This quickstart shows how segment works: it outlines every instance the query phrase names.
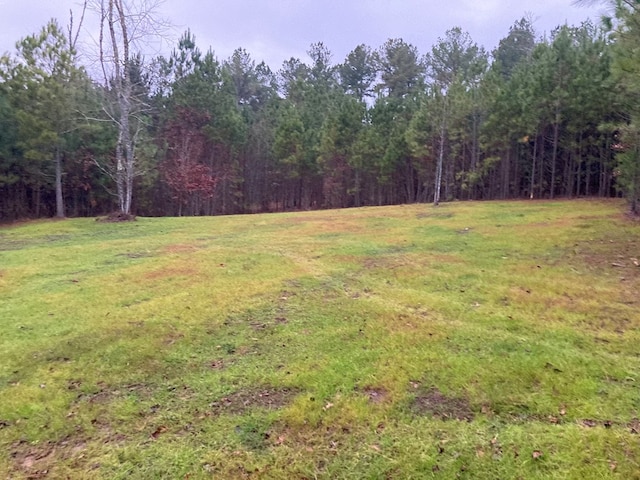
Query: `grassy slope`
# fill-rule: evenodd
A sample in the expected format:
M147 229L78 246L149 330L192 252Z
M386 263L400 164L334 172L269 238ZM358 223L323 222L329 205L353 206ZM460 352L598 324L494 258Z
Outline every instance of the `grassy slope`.
M0 229L0 476L15 478L482 478L639 478L640 296L640 226L623 219L619 202L574 201L570 202L458 203L435 208L424 205L234 217L141 219L132 224L104 224L85 219L31 223Z

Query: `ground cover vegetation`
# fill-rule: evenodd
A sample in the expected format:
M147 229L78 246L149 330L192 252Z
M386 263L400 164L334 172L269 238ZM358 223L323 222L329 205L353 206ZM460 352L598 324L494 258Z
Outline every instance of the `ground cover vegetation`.
M100 60L99 75L89 75L79 59L89 56L77 47L77 32L52 21L42 31L19 41L16 51L3 56L0 65L0 218L91 216L116 210L148 216L225 214L409 203L459 199L539 198L628 195L633 211L638 209L639 162L636 126L638 60L634 55L639 38L637 2L620 1L607 31L589 22L576 26L563 25L541 38L526 17L517 21L491 52L476 44L462 28L449 28L433 47L412 45L396 37L377 47L357 45L340 64L323 42L310 45L307 59L290 58L275 72L240 47L229 59L218 59L213 50L201 51L190 31L185 32L170 55L146 59L138 42L158 33L157 25L140 25L154 18L145 0L111 0L107 2L89 1L87 14L101 19L98 52L91 58Z
M370 207L304 212L189 218L139 218L136 222L106 223L84 218L60 221L34 221L0 228L0 475L4 478L285 478L640 478L640 397L638 393L640 322L640 226L626 217L623 200L551 200Z

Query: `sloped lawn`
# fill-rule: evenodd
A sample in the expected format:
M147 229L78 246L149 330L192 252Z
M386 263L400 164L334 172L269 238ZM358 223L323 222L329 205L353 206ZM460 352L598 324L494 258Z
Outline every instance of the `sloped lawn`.
M339 478L626 478L640 478L640 225L625 217L620 201L499 202L422 205L211 218L140 218L135 222L103 223L88 219L32 222L0 228L0 477L5 478L190 478L334 479Z

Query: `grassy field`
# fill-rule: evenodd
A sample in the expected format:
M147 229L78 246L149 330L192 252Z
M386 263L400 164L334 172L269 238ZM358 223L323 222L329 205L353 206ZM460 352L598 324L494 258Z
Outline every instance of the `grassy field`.
M202 478L323 479L425 479L640 478L640 225L626 218L619 201L464 203L389 207L231 217L139 219L133 223L109 224L87 219L33 222L0 228L0 478L198 479Z

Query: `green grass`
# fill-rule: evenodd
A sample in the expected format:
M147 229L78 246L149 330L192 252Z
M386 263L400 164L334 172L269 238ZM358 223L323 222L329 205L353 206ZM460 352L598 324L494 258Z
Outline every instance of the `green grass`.
M332 479L337 478L558 478L640 478L640 266L640 225L623 216L624 205L617 201L463 203L390 207L232 217L140 219L135 223L107 224L87 219L33 222L0 228L0 478L190 478Z

